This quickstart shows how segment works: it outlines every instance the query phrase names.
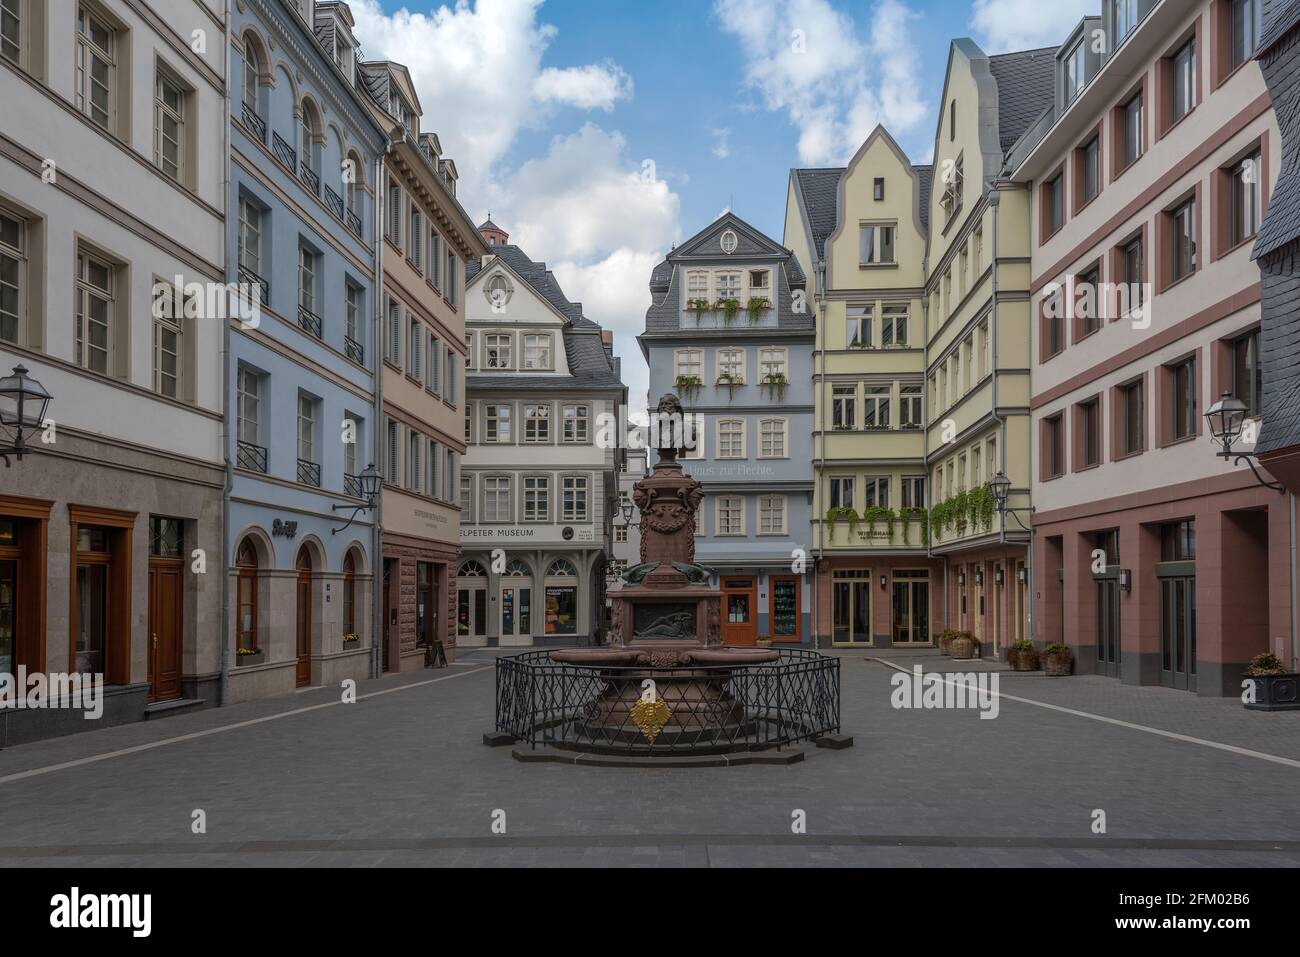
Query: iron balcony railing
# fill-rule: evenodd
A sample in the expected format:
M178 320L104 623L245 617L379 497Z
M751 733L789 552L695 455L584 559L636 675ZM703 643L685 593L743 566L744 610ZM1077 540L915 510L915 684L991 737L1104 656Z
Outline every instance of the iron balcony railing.
M496 729L531 747L643 755L753 751L784 747L840 731L840 659L801 649L781 649L777 661L757 665L633 666L584 665L555 662L545 650L496 659ZM645 678L657 679L659 695L669 711L652 738L627 704L640 698Z
M342 221L345 212L343 200L330 186L324 185L324 199L326 204L337 217Z
M315 195L319 195L321 183L318 174L304 161L301 166L300 173L300 178L310 191Z
M320 486L320 464L306 460L300 458L297 461L297 469L298 481L303 484L318 487Z
M269 304L269 282L251 269L240 264L238 270L238 274L241 282L247 284L257 286L260 290L262 304Z
M365 357L364 346L360 343L353 339L345 336L344 340L345 352L348 358L360 365L364 365Z
M281 138L278 133L272 132L272 151L277 160L287 167L290 172L297 174L297 157L296 150Z
M298 311L298 323L301 328L318 339L322 338L322 321L321 317L305 307L300 305Z
M363 498L362 488L360 478L357 474L344 473L344 488L345 494L358 498Z
M245 103L242 106L241 116L244 124L252 130L260 141L265 145L267 128L265 121L249 104Z
M237 467L248 470L263 473L267 473L267 448L248 442L240 441L237 444Z
M362 222L360 218L355 212L348 210L346 213L346 220L347 224L359 239L362 235Z

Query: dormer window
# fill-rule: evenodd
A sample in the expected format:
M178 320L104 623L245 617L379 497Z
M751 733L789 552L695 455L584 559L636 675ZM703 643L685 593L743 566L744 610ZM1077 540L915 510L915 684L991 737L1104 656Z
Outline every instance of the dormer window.
M749 286L752 293L761 294L766 294L770 288L770 272L765 269L761 270L751 270L749 273Z
M509 334L485 334L483 337L485 358L484 369L511 369L513 365L512 349L513 343L513 337Z
M413 111L408 105L398 91L394 88L390 93L389 113L397 119L405 129L410 133L413 116Z
M1070 50L1064 62L1064 100L1067 104L1073 101L1086 83L1086 49L1082 39Z

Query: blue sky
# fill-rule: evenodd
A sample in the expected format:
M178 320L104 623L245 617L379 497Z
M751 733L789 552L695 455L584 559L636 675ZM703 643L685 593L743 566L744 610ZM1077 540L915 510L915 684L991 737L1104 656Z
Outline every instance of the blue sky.
M365 57L398 59L411 69L424 112L423 129L435 131L460 172L460 199L476 220L490 214L529 255L552 266L570 298L582 301L587 315L614 330L634 408L643 402L647 376L634 338L643 326L649 272L672 245L694 234L728 208L780 241L789 168L843 164L878 121L885 124L916 163L929 159L949 40L969 35L991 53L1058 43L1083 14L1097 12L1101 0L535 0L350 0Z

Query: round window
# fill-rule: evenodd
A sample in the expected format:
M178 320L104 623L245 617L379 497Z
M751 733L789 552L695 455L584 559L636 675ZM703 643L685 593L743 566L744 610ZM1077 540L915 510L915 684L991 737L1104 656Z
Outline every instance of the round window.
M720 244L724 253L730 254L734 252L738 244L738 239L736 233L731 230L727 230L722 235L720 239Z

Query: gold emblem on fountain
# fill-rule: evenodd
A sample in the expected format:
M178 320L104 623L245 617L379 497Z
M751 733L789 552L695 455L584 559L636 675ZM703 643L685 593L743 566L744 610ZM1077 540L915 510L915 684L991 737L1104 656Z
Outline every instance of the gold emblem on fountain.
M651 746L673 714L663 700L657 696L657 690L654 680L647 678L642 683L643 691L638 701L631 711L631 718Z

